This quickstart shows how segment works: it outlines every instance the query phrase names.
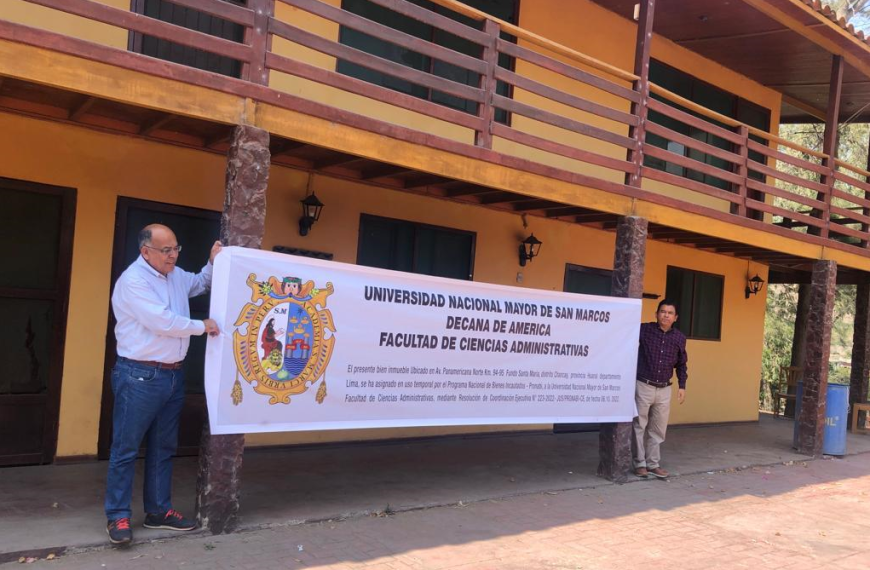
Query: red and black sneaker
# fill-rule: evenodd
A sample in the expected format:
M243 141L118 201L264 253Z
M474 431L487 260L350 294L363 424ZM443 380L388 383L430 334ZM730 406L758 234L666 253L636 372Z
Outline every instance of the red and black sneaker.
M132 532L129 518L121 518L119 519L107 521L107 533L112 544L123 545L131 543L132 539Z
M179 531L189 531L193 530L197 527L197 523L193 520L187 519L180 513L173 509L171 509L163 514L147 514L143 526L147 528L156 529L165 529Z

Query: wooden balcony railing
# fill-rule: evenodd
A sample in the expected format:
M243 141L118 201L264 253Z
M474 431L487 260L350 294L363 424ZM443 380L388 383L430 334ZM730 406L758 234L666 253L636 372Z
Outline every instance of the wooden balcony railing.
M169 0L245 27L244 42L233 42L88 0L25 0L38 5L236 60L242 64L240 78L227 78L196 69L172 76L237 93L241 83L270 86L277 76L297 78L460 127L470 136L449 148L491 160L514 159L517 164L600 189L681 208L786 235L851 250L866 250L870 241L870 173L712 111L652 84L647 109L687 127L686 132L704 133L704 141L650 120L643 129L634 129L641 121L630 109L644 97L634 87L637 76L452 0L429 0L474 22L475 26L402 0L369 0L374 3L476 46L476 54L462 53L381 24L319 0L249 0L246 8L219 0ZM472 85L373 55L340 42L337 35L313 30L334 30L338 25L468 72L480 80ZM346 62L403 82L470 102L476 112L469 112L358 79L336 71L335 60ZM49 48L97 59L102 52L113 61L144 66L147 56L95 50L81 40L65 41L55 34L29 35L25 33L5 37L38 39ZM288 13L330 22L330 26L305 27L302 22L275 18L276 2L296 9ZM282 51L272 45L275 37L330 57L328 67L298 50ZM645 131L668 142L667 149L630 135ZM317 92L301 90L281 103L292 107L294 98L317 100ZM648 159L644 165L627 160L629 151L641 151ZM23 26L1 22L3 29L28 30ZM496 88L500 83L510 85L511 97ZM450 138L432 132L427 140L438 141ZM506 55L514 62L510 68L499 65ZM627 184L631 178L643 180L640 188ZM389 125L390 116L372 116ZM160 62L169 69L181 69L177 64ZM498 110L511 121L497 120ZM543 155L546 163L527 157ZM680 188L680 198L673 197L673 188Z

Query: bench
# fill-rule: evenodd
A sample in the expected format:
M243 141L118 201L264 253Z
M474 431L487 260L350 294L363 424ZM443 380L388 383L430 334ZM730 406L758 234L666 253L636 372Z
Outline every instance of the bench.
M854 403L852 406L852 415L851 432L854 433L870 434L870 430L866 429L866 419L863 425L859 429L858 424L859 415L861 411L867 412L870 415L870 403Z

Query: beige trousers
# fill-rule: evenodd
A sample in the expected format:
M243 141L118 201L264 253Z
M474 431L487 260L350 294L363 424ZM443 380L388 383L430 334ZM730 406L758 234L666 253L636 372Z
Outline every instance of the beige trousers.
M651 469L659 468L661 459L660 446L665 440L669 415L672 387L670 386L659 388L637 381L636 386L636 401L638 416L633 419L633 438L632 445L635 468L644 467Z

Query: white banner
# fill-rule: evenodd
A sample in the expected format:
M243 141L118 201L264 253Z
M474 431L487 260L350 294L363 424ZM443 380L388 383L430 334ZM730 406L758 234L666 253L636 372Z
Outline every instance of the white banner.
M607 422L629 422L634 414L634 394L641 300L581 295L438 278L241 248L225 248L215 262L210 313L221 328L221 335L208 340L205 375L211 431L215 434L414 426Z

